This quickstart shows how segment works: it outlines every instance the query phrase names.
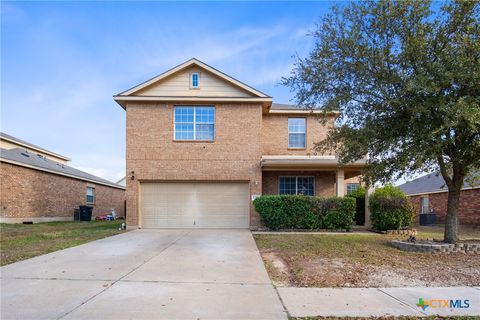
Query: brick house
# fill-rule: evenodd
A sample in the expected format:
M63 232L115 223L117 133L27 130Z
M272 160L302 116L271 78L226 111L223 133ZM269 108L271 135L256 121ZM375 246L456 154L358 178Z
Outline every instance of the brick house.
M118 216L124 216L125 188L109 181L68 166L69 158L65 157L11 136L0 132L0 222L7 223L63 221L73 220L74 208L80 205L88 205L93 207L93 216L107 214L114 208Z
M313 150L314 144L326 136L328 127L334 124L338 113L329 113L327 124L323 126L317 119L321 112L303 110L294 106L273 103L271 97L227 75L196 59L191 59L141 84L114 96L114 100L126 111L126 171L127 227L132 228L172 228L215 227L224 228L237 227L246 228L260 225L259 217L252 205L252 201L256 196L264 194L301 194L327 196L341 196L358 186L358 180L364 161L339 167L335 155L319 155Z
M417 214L416 221L418 224L420 215L432 212L435 212L437 217L437 223L444 223L446 217L448 197L448 189L442 176L436 172L421 177L406 183L399 186L408 196L411 200ZM461 224L470 225L480 225L480 185L477 184L471 185L466 181L462 189L460 197L459 216L459 220Z

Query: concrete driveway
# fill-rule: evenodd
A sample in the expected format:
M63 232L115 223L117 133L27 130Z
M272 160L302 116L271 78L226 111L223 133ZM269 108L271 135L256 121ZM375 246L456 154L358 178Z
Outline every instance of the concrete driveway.
M248 230L216 230L199 229L195 230L137 230L1 267L1 319L7 319L286 319L286 314L267 274L251 234Z

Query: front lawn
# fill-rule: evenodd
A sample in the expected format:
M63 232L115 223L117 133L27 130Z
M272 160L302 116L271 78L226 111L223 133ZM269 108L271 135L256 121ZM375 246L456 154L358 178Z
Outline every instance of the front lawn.
M63 249L110 236L124 232L118 230L124 220L118 220L110 222L104 221L80 222L55 222L32 224L0 224L0 264L4 265L36 256Z
M444 255L435 255L423 253L413 253L401 251L390 246L388 241L392 239L405 239L407 236L391 235L363 235L357 234L337 235L267 234L257 234L255 239L271 278L276 285L283 286L324 287L394 287L417 286L459 286L463 285L474 286L480 285L480 255L459 253ZM443 238L443 230L439 227L420 227L418 238ZM463 228L461 232L461 238L468 239L476 238L480 240L480 228Z

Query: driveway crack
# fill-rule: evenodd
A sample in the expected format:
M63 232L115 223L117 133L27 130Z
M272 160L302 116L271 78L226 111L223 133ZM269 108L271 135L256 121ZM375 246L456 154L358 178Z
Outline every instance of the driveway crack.
M134 272L147 263L153 259L161 254L180 240L190 234L194 230L189 230L191 231L186 232L178 237L161 250L156 254L145 260L137 266L116 280L115 280L108 286L104 289L92 296L75 307L71 310L63 314L56 318L56 320L62 319L76 310L89 302L115 285L115 284Z

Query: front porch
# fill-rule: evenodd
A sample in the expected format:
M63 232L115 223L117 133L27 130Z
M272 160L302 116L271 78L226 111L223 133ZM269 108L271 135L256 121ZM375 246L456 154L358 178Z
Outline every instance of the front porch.
M361 171L365 164L365 160L361 160L351 164L339 166L338 159L334 156L299 156L285 155L279 156L267 155L262 157L261 163L262 171L262 195L290 194L301 194L324 197L330 197L334 196L343 197L348 191L361 184ZM365 203L365 226L369 228L370 224L368 205L368 195L371 189L367 188Z

